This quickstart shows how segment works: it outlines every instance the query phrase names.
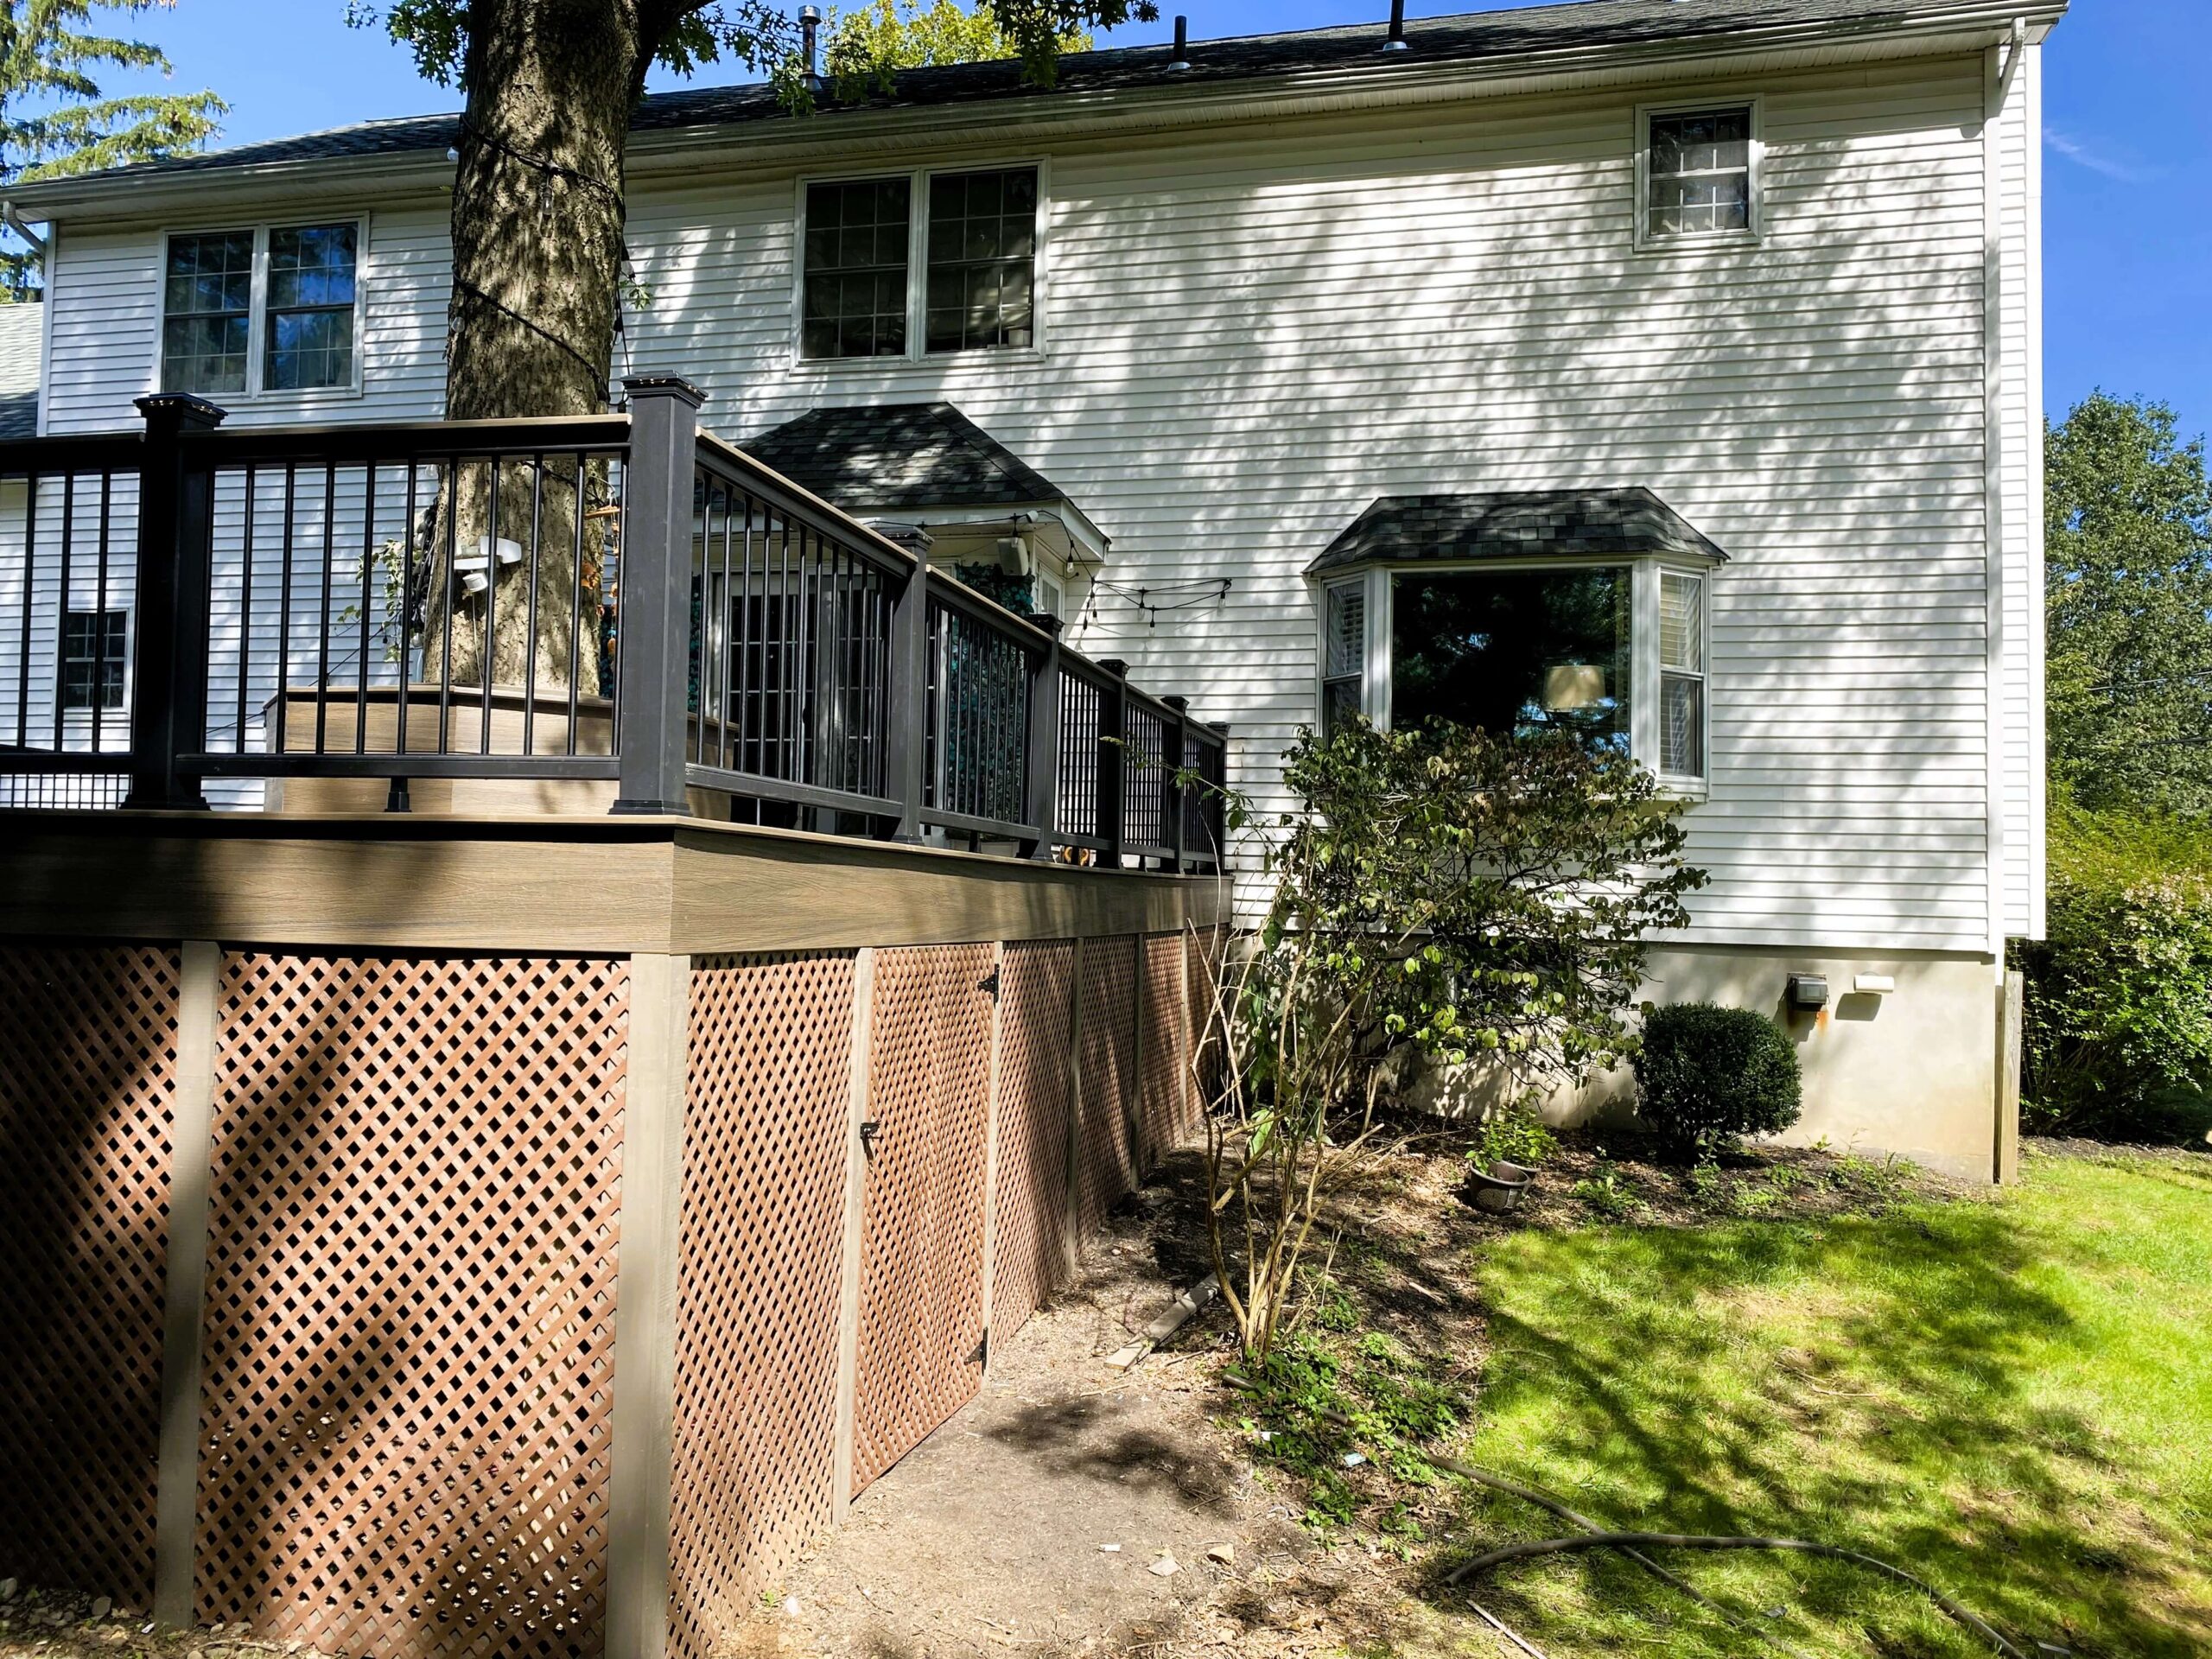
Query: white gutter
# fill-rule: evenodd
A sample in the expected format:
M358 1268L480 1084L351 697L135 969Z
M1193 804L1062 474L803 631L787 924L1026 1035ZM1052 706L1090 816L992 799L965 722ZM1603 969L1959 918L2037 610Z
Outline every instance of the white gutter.
M33 232L18 213L14 200L0 201L0 221L24 240L42 260L48 253L47 241Z
M640 176L679 168L693 177L702 173L702 151L729 149L731 171L758 163L764 155L879 149L1031 134L1059 136L1195 125L1298 114L1441 102L1480 96L1660 79L1713 60L1798 52L1834 54L1836 60L1981 49L1996 29L2047 30L2065 14L2065 1L1967 0L1963 3L1860 23L1792 22L1647 42L1566 47L1443 64L1422 60L1418 35L1410 53L1375 55L1373 61L1208 84L1183 80L1152 86L1000 98L940 106L862 110L672 128L633 135L629 164ZM353 193L436 188L452 181L437 149L393 156L313 158L169 172L48 181L17 188L16 196L45 217L69 211L154 213L176 200L305 184L340 185ZM1193 60L1203 66L1206 41L1192 47Z

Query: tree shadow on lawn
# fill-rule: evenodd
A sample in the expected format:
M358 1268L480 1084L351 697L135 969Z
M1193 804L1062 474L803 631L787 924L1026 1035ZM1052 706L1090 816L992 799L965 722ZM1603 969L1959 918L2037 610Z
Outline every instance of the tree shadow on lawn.
M2063 1304L2029 1281L2051 1254L2007 1206L1968 1203L1819 1224L1531 1232L1500 1241L1480 1258L1491 1341L1475 1458L1546 1484L1604 1524L1664 1531L1796 1535L1865 1549L1929 1578L2015 1636L2118 1654L2198 1654L2212 1641L2201 1542L2172 1519L2190 1506L2181 1492L2156 1493L2133 1476L2087 1396L2061 1406L2037 1397L2041 1368L2079 1354L2088 1338ZM1795 1557L1692 1557L1676 1551L1668 1563L1709 1585L1717 1579L1852 1624L1874 1615L1906 1652L1980 1651L1979 1645L1857 1568ZM1540 1640L1565 1601L1674 1618L1688 1605L1616 1558L1599 1553L1487 1574L1477 1594L1526 1618ZM1565 1530L1515 1503L1484 1496L1470 1503L1479 1545Z

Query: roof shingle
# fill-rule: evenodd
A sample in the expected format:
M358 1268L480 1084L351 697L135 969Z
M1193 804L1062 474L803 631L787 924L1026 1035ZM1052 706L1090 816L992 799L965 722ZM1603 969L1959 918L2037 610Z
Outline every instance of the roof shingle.
M1308 568L1309 575L1375 562L1467 561L1551 556L1609 557L1657 553L1725 562L1728 555L1644 486L1621 489L1526 491L1383 497L1372 503Z
M1160 44L1119 48L1063 56L1053 88L1025 84L1016 61L930 67L899 73L893 93L824 108L830 119L843 109L917 107L1018 98L1043 99L1146 87L1188 86L1361 66L1414 73L1427 67L1554 51L1656 45L1767 28L1867 32L1910 24L1917 17L1955 9L1955 0L1577 0L1568 3L1409 20L1405 29L1409 50L1382 60L1382 22L1192 42L1188 70L1168 71L1169 49ZM148 163L79 178L74 183L155 174L181 174L292 162L403 155L448 149L460 140L457 114L385 121ZM766 83L658 93L643 100L632 125L637 134L791 118Z
M849 511L911 512L926 508L1027 505L1062 500L1064 493L947 402L818 408L741 444L748 454L816 494Z

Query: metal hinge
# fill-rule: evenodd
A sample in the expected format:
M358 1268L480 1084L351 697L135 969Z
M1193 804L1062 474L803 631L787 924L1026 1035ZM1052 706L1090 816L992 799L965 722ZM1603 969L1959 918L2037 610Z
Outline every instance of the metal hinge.
M1001 968L995 965L990 974L978 984L977 989L988 995L995 1004L1000 1000L1002 979Z

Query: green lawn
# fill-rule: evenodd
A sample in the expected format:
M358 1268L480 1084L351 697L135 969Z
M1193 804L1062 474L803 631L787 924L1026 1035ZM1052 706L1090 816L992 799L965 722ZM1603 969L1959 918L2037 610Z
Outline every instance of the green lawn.
M2023 1643L2045 1641L2087 1656L2212 1654L2212 1157L2090 1159L2031 1155L2019 1188L1987 1203L1911 1204L1876 1218L1516 1231L1478 1246L1473 1260L1492 1342L1465 1456L1547 1486L1602 1523L1662 1531L1785 1534L1858 1547L1917 1570ZM1552 1656L1770 1652L1615 1556L1594 1554L1509 1565L1470 1587L1476 1599ZM1802 1558L1671 1554L1666 1563L1802 1652L1930 1656L1986 1651L1919 1599L1858 1569ZM1462 1549L1567 1529L1510 1499L1469 1498ZM1486 1632L1465 1650L1492 1651Z

